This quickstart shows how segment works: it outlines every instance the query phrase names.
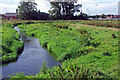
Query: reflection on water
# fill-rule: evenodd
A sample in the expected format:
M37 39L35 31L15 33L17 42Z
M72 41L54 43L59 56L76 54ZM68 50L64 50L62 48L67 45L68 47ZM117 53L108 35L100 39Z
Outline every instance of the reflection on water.
M24 36L26 38L22 38L24 37L20 34L20 32L19 28L15 27L15 28L21 36L21 39L24 43L24 49L22 53L18 58L18 60L13 63L10 63L6 65L2 65L2 77L4 78L8 78L8 75L13 74L11 73L23 72L27 75L29 73L33 75L35 75L35 74L40 72L40 68L42 67L42 63L44 62L44 58L47 63L47 66L50 68L52 68L52 66L57 66L55 65L60 64L54 57L50 55L46 49L42 48L39 44L39 40L35 38L26 37Z

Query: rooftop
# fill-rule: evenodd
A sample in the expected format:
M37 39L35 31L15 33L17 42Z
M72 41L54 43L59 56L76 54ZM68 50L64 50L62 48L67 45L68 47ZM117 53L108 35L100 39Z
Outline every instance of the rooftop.
M17 16L17 13L7 13L5 14L3 15L5 16L9 16L7 17L12 16L14 16L12 17Z

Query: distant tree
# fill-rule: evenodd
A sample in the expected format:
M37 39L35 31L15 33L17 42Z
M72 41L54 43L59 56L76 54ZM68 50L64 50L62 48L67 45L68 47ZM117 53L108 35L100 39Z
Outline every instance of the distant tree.
M88 15L84 13L80 13L78 16L78 19L88 19Z
M100 18L105 18L106 16L107 15L104 14L100 15Z
M24 19L37 19L38 17L38 13L39 15L40 11L37 11L37 6L36 8L37 4L34 2L20 2L20 5L18 7L19 18Z
M83 17L86 18L88 17L88 15L84 13L83 12Z
M18 9L16 9L16 13L17 19L19 17L18 14Z
M76 12L80 12L79 8L83 5L78 4L74 4L77 2L50 2L51 6L51 10L49 10L50 15L54 16L54 18L61 19L73 19L75 11Z
M61 8L59 4L61 3L59 2L50 2L51 6L51 9L53 10L49 10L50 15L53 15L55 17L59 17L60 19L61 13L60 12Z

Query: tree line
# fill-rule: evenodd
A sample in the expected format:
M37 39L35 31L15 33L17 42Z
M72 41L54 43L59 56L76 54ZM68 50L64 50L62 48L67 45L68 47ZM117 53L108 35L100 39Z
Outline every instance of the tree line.
M18 9L16 9L16 11L19 15L17 16L21 19L32 20L39 20L43 19L44 20L48 19L57 20L68 20L72 19L70 20L77 19L86 19L86 17L87 15L81 12L83 11L79 9L82 7L82 4L75 4L78 2L50 2L51 7L49 11L48 10L49 14L48 13L40 12L40 10L37 10L37 6L36 8L37 4L34 2L20 2L20 6L19 4ZM80 15L75 15L75 14L79 14Z

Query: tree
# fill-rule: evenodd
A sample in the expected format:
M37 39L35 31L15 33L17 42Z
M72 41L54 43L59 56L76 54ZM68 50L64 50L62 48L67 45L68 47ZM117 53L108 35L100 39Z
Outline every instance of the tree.
M34 2L20 2L20 5L18 7L19 18L24 19L37 19L38 17L39 11L37 11L37 6L36 8L37 4Z
M106 16L107 15L103 14L99 16L102 18L105 18Z
M84 19L84 20L88 19L88 15L84 13L80 13L78 16L78 19Z
M61 12L61 7L60 2L50 2L51 6L51 9L53 10L49 10L50 15L55 16L53 17L60 18L61 17L61 13L60 10Z
M80 12L79 8L83 5L79 4L74 4L77 2L50 2L51 6L51 10L49 10L49 12L50 14L58 19L73 19L75 11L76 12Z

